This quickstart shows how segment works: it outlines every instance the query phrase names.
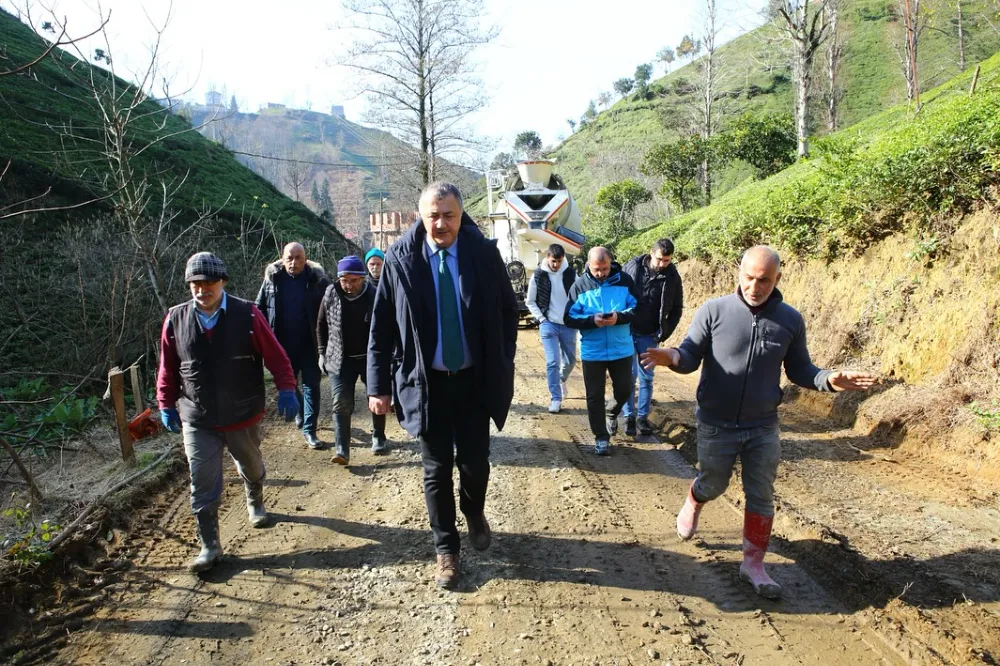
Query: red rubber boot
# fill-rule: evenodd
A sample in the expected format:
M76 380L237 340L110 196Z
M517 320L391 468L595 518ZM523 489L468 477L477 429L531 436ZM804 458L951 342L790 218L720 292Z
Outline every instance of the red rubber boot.
M696 532L700 513L700 512L705 503L696 501L693 494L693 488L694 482L692 482L685 502L677 517L677 533L681 540L690 540Z
M772 530L773 516L768 516L746 511L744 523L743 562L740 568L740 577L751 584L755 592L762 597L774 600L781 599L781 586L771 579L764 569L763 560L767 550Z

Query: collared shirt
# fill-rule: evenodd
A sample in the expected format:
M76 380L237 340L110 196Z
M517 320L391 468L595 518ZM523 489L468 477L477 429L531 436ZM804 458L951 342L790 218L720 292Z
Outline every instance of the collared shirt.
M442 371L449 371L443 362L442 339L442 332L439 299L439 280L440 258L438 252L441 248L427 236L425 249L433 278L437 305L437 342L431 368ZM461 297L459 284L458 239L456 238L455 242L445 250L447 265L452 277L457 304L460 330L464 354L464 361L461 370L472 366L472 360L465 334Z
M223 291L221 302L218 308L210 315L205 314L203 311L195 306L197 317L203 328L207 331L212 329L218 321L220 313L226 310L227 306L227 295L225 291Z

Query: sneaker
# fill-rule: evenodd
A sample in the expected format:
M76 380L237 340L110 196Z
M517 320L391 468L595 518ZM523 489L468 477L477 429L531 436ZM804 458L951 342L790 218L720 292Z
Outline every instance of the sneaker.
M654 427L649 421L646 417L639 417L637 422L638 428L638 432L640 435L647 436L652 435L654 431Z
M548 408L548 412L554 414L561 412L561 400L552 400Z
M608 432L610 436L615 436L618 431L618 418L607 414L606 420L606 424Z
M373 434L372 441L371 451L373 455L384 455L389 452L388 441L384 436L378 436Z
M460 565L459 556L456 552L455 554L438 554L436 563L435 582L439 587L447 589L452 589L457 585L460 575Z
M625 434L630 437L635 437L637 433L636 428L636 420L634 416L626 417L626 425Z
M597 440L595 446L595 454L601 456L606 456L610 454L611 446L609 441L603 440Z
M568 397L568 385L565 381L561 383L561 392L562 400L566 400Z
M304 433L304 437L306 441L309 448L313 450L321 450L323 447L323 442L317 438L314 433Z

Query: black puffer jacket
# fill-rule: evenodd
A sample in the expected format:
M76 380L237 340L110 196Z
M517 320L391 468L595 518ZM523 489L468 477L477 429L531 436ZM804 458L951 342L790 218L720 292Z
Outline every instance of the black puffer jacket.
M683 291L681 278L674 264L670 264L664 271L657 273L650 270L649 266L650 254L645 254L633 258L626 263L622 270L630 276L635 284L640 300L632 326L633 335L655 335L660 343L670 337L680 320L683 308Z
M339 283L335 282L328 287L322 301L317 324L317 337L321 358L320 368L329 375L340 375L344 356L344 326L355 326L364 329L362 333L367 338L371 320L371 313L374 305L376 290L368 283L365 291L360 297L365 303L363 320L343 321L343 300L344 296Z
M281 315L281 299L277 297L278 291L275 280L278 274L287 272L281 260L268 265L265 271L264 278L256 299L256 305L264 316L272 330L277 331L276 324ZM318 263L308 260L302 272L307 281L307 311L310 329L315 331L317 322L317 317L324 294L330 282L322 266Z

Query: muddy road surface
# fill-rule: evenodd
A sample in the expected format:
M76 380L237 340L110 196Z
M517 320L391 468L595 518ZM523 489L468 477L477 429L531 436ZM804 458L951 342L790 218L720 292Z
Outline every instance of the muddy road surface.
M691 464L694 378L657 372L656 418L665 425L657 438L618 438L612 457L593 456L579 371L574 372L564 413L548 415L542 352L535 331L524 331L520 340L515 401L506 430L493 438L492 477L486 512L494 531L493 546L483 554L464 548L462 589L448 593L433 586L433 554L423 499L418 446L391 422L392 454L377 459L367 450L369 419L359 398L351 467L330 464L331 452L308 451L295 427L271 420L266 427L267 504L275 523L265 530L249 529L240 484L230 468L221 523L225 560L200 579L184 570L197 548L185 479L179 479L145 511L102 568L77 577L81 588L36 609L39 630L56 625L49 642L20 654L22 660L63 664L768 664L941 664L996 663L1000 658L1000 547L997 496L962 489L962 479L883 454L869 454L857 434L832 432L792 406L785 409L785 461L778 484L779 509L770 570L784 588L784 602L760 600L738 576L742 520L738 474L726 496L705 509L698 538L682 544L675 535L674 519L694 472ZM329 401L324 405L322 439L331 440Z

